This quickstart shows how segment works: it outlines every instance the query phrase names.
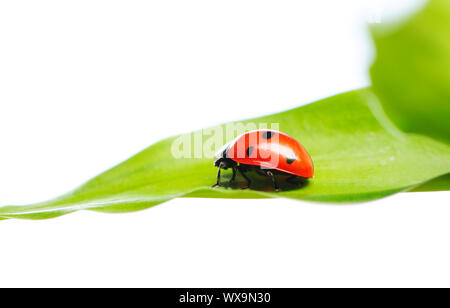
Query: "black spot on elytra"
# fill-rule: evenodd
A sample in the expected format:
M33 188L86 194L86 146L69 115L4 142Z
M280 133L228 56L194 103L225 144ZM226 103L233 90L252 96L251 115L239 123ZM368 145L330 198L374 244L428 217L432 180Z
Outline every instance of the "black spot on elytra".
M249 157L252 153L254 148L252 147L254 146L249 146L246 151L246 155Z
M288 164L292 164L296 159L297 158L293 158L287 157L286 160Z
M275 133L270 131L267 131L262 133L262 138L265 139L271 139Z

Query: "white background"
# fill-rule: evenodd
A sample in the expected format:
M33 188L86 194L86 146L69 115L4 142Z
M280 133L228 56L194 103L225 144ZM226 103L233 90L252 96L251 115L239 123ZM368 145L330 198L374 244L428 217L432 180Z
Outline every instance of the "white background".
M290 108L324 97L371 84L366 70L373 57L373 48L367 32L366 21L377 22L413 11L422 1L396 1L395 7L387 1L172 1L92 1L5 1L0 3L0 204L26 204L51 198L66 192L162 138L219 123L262 115ZM0 222L0 287L27 286L269 287L366 286L450 286L449 214L449 192L401 194L371 203L346 206L316 204L286 200L177 199L142 212L118 215L81 212L50 220L38 221L9 220Z

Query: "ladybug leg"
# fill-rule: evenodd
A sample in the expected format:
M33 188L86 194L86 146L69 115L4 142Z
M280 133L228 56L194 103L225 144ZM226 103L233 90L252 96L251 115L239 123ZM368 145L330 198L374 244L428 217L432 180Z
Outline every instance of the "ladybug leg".
M277 177L274 175L272 171L268 170L267 169L266 174L272 178L273 183L275 190L275 191L279 191L280 189L279 190L279 185Z
M231 180L230 178L230 183L233 183L235 181L236 175L236 167L233 167L232 170L233 172Z
M241 188L244 189L250 188L251 182L251 181L247 175L246 175L244 170L240 167L242 166L238 166L237 169L242 176L244 177L247 182L247 185Z
M212 188L214 188L220 186L221 173L221 169L224 165L223 162L221 162L218 167L217 179L217 183L212 186Z

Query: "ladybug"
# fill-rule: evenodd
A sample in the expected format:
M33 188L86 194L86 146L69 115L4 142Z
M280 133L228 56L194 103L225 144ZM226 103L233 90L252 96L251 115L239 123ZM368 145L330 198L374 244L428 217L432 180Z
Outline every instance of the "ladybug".
M232 168L233 172L230 183L234 181L238 171L248 183L243 189L250 187L251 181L246 174L247 171L255 170L260 175L271 176L275 190L279 192L279 185L277 175L288 175L287 181L293 183L296 178L312 178L314 172L313 163L310 156L301 144L293 138L281 132L274 130L261 129L248 132L239 136L231 142L223 146L217 153L215 157L214 165L218 167L217 182L213 187L219 186L221 178L221 169L225 169Z

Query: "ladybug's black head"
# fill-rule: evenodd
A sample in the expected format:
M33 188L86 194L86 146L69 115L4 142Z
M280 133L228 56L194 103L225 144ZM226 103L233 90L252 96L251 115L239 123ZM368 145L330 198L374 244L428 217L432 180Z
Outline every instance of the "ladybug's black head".
M214 166L218 167L223 159L224 158L217 158L219 159L215 159L214 164Z
M237 164L236 162L228 158L218 158L220 159L216 159L214 163L215 166L218 167L220 166L223 169L227 169L236 166Z
M215 166L218 166L221 160L225 159L226 157L227 159L227 153L226 155L228 148L224 148L226 149L222 149L216 153L215 157L215 161L214 162Z
M226 169L237 165L237 163L229 158L227 156L227 152L229 148L229 145L226 145L216 153L215 158L214 165L217 167L221 166L221 168Z
M218 167L220 163L223 159L227 158L227 153L229 146L229 144L226 144L215 154L215 158L214 165Z

